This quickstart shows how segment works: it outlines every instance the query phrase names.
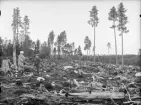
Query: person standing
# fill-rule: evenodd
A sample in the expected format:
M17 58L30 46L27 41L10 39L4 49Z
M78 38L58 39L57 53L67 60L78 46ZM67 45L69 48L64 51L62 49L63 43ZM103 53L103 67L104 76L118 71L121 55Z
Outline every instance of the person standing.
M25 62L24 51L20 51L20 55L18 57L18 69L21 74L23 73L24 69Z
M39 70L40 62L40 58L38 54L36 54L36 56L34 60L34 66L36 67L37 73L38 74L39 74Z

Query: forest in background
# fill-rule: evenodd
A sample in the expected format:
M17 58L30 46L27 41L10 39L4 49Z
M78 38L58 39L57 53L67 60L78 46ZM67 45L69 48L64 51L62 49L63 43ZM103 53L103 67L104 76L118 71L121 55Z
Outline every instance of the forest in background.
M26 53L23 54L27 57L32 58L34 57L36 53L40 53L40 57L43 58L47 57L47 58L51 57L55 58L59 58L58 53L57 55L57 51L55 48L53 51L53 56L51 56L51 52L50 48L46 43L48 42L45 42L40 45L40 40L38 40L35 42L30 39L30 37L27 37L27 38L24 43L23 46L24 44L23 48L19 45L15 46L17 47L16 53L17 51L17 55L19 55L20 51L22 50ZM64 56L62 57L61 55L60 58L61 58L69 60L69 59L72 60L80 60L80 59L84 61L93 61L93 55L88 55L90 56L85 55L81 56L79 55L82 55L81 47L75 48L75 45L74 47L74 51L73 49L69 49L68 52L63 52ZM1 55L0 59L3 59L3 57L10 57L12 62L13 52L13 45L11 40L5 40L1 38L0 39L0 57ZM124 64L127 65L132 65L139 66L139 64L140 56L138 55L131 54L128 54L124 55ZM96 55L96 62L108 63L115 64L116 62L116 58L115 60L116 56L115 58L116 55ZM117 56L118 60L118 64L121 64L121 55L119 55ZM29 42L28 43L28 44L25 43ZM29 46L30 45L32 46ZM32 48L33 47L35 48ZM34 49L36 50L33 50Z
M95 54L95 46L96 48L95 42L96 38L95 40L96 33L95 32L99 22L98 14L98 10L97 6L93 6L90 12L90 19L88 20L88 24L94 28L94 46L92 46L92 45L91 39L87 36L85 37L84 42L84 48L81 48L81 46L75 46L75 44L73 41L70 43L67 42L67 33L65 30L55 35L53 30L51 30L47 36L46 41L45 40L42 44L38 38L35 42L30 37L30 20L28 16L26 15L22 18L20 15L20 10L18 7L13 9L13 20L11 26L12 26L13 34L13 38L12 40L6 39L2 39L0 36L0 53L1 59L8 57L15 59L15 54L17 59L18 54L19 56L20 51L24 51L24 55L27 57L31 58L35 57L36 54L39 54L41 58L51 57L58 58L62 58L76 60L86 60L95 62L109 63L114 64L119 64L132 65L139 65L139 55L124 55L123 50L123 34L125 34L129 32L129 31L126 26L128 22L128 18L126 15L127 10L124 7L123 3L120 3L117 8L114 6L109 10L108 17L109 22L110 20L112 24L110 28L114 31L113 36L114 34L115 46L115 55L110 55L111 43L109 42L107 43L108 53L108 55L101 55ZM121 32L122 33L118 36L121 36L122 44L121 49L122 47L122 55L118 55L117 53L116 32L116 27L120 33ZM93 47L93 49L94 55L90 55L90 51L91 47ZM83 49L87 52L87 56L82 54L82 49ZM55 38L56 35L56 40Z

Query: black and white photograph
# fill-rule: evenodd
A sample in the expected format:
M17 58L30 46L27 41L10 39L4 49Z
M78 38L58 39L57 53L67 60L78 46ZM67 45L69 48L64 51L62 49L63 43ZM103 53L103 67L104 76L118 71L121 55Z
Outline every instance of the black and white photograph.
M0 105L141 105L141 0L0 0Z

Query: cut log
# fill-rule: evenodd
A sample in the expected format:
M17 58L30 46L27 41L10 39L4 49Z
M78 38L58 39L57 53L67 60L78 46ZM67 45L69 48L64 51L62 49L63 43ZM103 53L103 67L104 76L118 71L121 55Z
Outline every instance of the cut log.
M83 92L81 93L68 93L72 96L75 96L88 99L96 99L94 98L106 99L110 98L115 99L123 99L124 97L124 93L120 92L93 92L90 94L87 92Z

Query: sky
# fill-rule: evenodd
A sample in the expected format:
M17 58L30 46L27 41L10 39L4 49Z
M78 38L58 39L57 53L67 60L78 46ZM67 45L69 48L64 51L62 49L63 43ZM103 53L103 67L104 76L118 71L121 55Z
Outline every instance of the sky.
M120 2L123 2L125 9L127 9L126 15L127 15L129 23L126 25L128 30L129 30L129 33L124 34L124 45L124 54L138 54L138 51L141 45L140 44L141 36L140 38L141 33L140 28L141 30L141 20L139 16L141 12L141 5L140 0L106 0L75 0L77 1L71 0L62 1L60 0L50 0L44 1L46 0L20 0L22 1L14 0L0 0L0 8L1 12L0 21L0 36L3 38L12 39L13 37L12 27L11 27L13 11L14 8L19 7L20 11L20 15L22 18L26 15L29 17L30 21L30 35L31 39L35 41L36 40L40 38L41 42L47 41L48 35L52 30L54 31L55 35L55 40L56 42L56 37L63 31L65 30L67 35L67 40L69 43L74 42L76 47L80 45L83 53L86 54L86 51L84 51L84 39L87 35L89 37L91 41L93 47L94 37L94 30L88 23L89 18L90 20L90 14L89 12L95 4L97 6L98 12L99 23L97 27L96 28L96 54L108 54L108 52L107 43L110 42L111 44L110 54L115 54L114 30L108 27L112 26L112 22L108 20L108 14L114 5L117 9ZM119 55L120 55L122 51L121 42L121 38L120 34L118 30L116 30L117 36L117 50ZM93 54L92 47L90 53Z

